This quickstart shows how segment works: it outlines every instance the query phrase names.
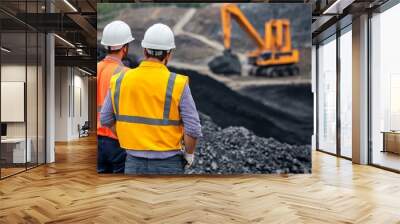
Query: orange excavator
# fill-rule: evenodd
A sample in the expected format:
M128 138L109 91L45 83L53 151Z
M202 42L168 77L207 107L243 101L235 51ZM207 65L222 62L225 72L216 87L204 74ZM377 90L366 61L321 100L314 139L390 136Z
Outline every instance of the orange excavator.
M265 23L265 36L263 39L261 36L242 12L239 7L234 4L226 3L221 8L221 17L222 29L224 37L224 45L225 49L223 55L215 58L209 64L211 70L216 73L228 74L229 73L241 73L241 66L238 57L231 52L231 34L232 26L231 22L234 18L240 26L257 45L256 49L247 53L248 63L253 66L250 71L250 75L273 77L280 76L290 76L299 74L299 69L296 65L299 61L299 51L292 48L291 42L290 21L287 19L273 19Z

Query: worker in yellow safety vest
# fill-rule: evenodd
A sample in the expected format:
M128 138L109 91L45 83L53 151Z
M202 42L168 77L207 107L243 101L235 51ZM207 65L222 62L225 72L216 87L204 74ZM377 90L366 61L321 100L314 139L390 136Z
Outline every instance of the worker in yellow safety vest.
M109 88L110 80L113 75L122 71L126 71L129 69L124 66L121 60L128 55L128 45L133 39L130 27L125 22L116 20L105 26L101 42L106 48L108 53L106 57L97 64L97 109L98 107L97 122L98 150L97 159L97 169L98 173L124 173L124 168L126 156L126 152L120 148L117 136L111 128L100 125L100 111Z
M121 148L126 149L127 153L125 168L125 174L182 174L186 168L193 164L196 143L198 138L202 136L199 117L189 86L189 77L171 72L166 66L172 55L172 49L175 49L174 34L168 26L159 23L153 25L146 31L141 44L144 49L144 59L137 68L121 72L111 78L110 85L110 93L101 112L101 121L103 125L110 126L115 125Z

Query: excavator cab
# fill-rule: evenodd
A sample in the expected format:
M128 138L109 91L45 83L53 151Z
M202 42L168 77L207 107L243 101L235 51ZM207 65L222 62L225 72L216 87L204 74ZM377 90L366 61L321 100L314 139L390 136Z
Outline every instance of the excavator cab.
M225 50L223 55L217 57L208 64L212 72L219 73L220 68L224 70L224 74L236 72L237 74L241 74L241 69L237 69L237 64L240 64L238 57L232 53L231 46L231 22L232 18L236 20L241 27L257 45L256 49L247 53L248 63L254 67L250 70L250 75L271 77L272 76L286 76L297 75L299 74L299 70L296 65L299 61L299 53L297 49L292 49L290 26L290 21L287 19L273 19L265 23L265 36L263 39L260 35L247 19L238 6L228 3L221 6L221 16L222 28L224 36L224 44ZM234 65L236 69L230 69L227 65ZM228 60L233 60L230 64Z
M259 55L260 60L264 61L269 60L271 60L273 56L272 52L263 52L263 53ZM257 60L255 60L255 63L253 64L257 65ZM257 59L259 58L255 58Z
M299 70L296 64L299 62L299 51L292 48L291 38L290 21L286 19L273 19L265 23L265 43L264 47L256 60L252 59L253 65L256 67L251 71L251 75L264 76L293 76L299 74Z

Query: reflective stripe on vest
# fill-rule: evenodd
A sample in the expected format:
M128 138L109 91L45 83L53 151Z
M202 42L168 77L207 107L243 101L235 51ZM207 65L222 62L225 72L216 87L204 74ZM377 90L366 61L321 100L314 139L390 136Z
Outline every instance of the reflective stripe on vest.
M171 105L172 93L176 77L176 73L170 73L167 86L165 100L164 102L163 119L158 119L142 117L137 116L121 115L119 113L119 97L120 93L121 83L125 75L125 71L121 73L121 74L116 81L116 83L114 95L114 99L116 119L118 121L131 123L146 124L150 125L173 126L178 126L183 123L179 120L170 120L169 117L170 109Z
M149 118L136 116L118 115L116 116L116 120L124 122L133 123L143 124L154 125L162 125L160 126L172 125L176 126L181 124L181 121L176 120L160 119Z

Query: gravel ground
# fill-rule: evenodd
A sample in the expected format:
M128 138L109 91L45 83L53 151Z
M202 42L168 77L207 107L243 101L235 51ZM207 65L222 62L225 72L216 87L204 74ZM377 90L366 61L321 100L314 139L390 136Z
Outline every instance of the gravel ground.
M200 114L203 130L203 137L198 144L195 156L195 164L184 172L188 174L243 174L248 173L255 174L278 173L311 173L311 149L310 145L299 146L282 143L272 138L267 138L259 137L244 127L228 127L223 129L214 123L211 118L203 114Z

